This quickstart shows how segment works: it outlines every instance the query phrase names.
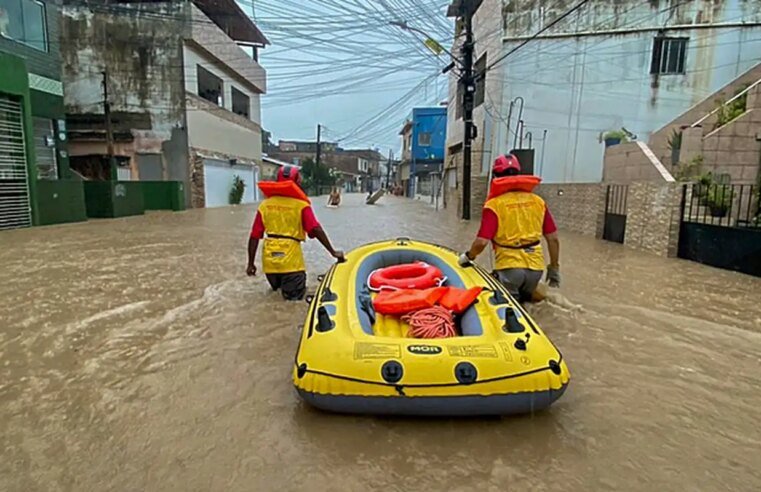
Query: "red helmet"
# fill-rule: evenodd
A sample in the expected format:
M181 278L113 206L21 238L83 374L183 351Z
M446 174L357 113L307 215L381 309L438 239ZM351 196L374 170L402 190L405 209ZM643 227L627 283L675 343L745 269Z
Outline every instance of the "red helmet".
M514 169L520 172L521 168L520 163L517 157L512 154L508 154L506 155L500 155L495 161L493 167L493 173L497 174L501 174L505 172L510 169Z
M288 180L292 180L297 184L301 184L301 176L298 168L294 166L283 166L279 168L277 175L277 181L279 182Z

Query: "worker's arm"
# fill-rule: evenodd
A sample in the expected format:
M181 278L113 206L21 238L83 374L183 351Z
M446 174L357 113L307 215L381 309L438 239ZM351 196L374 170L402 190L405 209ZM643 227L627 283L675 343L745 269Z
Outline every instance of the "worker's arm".
M550 266L555 268L559 268L559 259L560 245L559 238L557 232L544 235L547 242L548 250L550 258Z
M318 240L329 253L336 259L341 262L345 261L344 253L342 251L334 249L327 236L327 235L320 225L311 230L310 235Z
M464 266L476 259L490 243L495 236L498 225L498 219L495 213L490 209L484 208L482 215L480 228L476 238L466 253L462 254L459 260L459 265Z
M477 237L473 242L470 248L466 254L471 261L476 259L490 243L490 241L481 237Z
M551 214L548 209L545 209L545 214L543 226L543 234L547 242L548 250L550 258L550 263L547 267L547 278L551 287L559 287L561 281L559 261L560 244L557 232L557 227Z
M345 260L343 251L335 250L329 240L325 232L317 220L311 207L305 207L302 211L302 225L310 237L317 239L330 254L340 262L346 261Z
M248 276L254 276L256 273L255 259L259 241L259 239L251 236L248 242L248 262L246 272Z
M265 231L263 220L258 210L255 219L253 223L248 243L248 259L246 271L247 275L254 276L257 270L255 264L256 253L258 248L259 241L263 238Z

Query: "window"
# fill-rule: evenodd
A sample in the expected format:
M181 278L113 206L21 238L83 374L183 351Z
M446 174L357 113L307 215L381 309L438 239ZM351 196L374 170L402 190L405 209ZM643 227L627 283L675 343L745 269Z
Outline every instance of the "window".
M221 107L224 107L223 92L223 80L201 66L197 64L197 73L198 95L203 98Z
M36 163L38 179L43 179L54 180L58 178L55 139L53 127L53 121L48 119L34 117L33 121Z
M422 147L427 147L431 145L431 133L429 132L420 132L418 135L418 145Z
M474 74L476 78L475 84L476 83L474 99L474 107L477 107L484 103L485 96L486 68L486 53L476 62L474 69Z
M45 18L45 5L37 0L0 0L0 35L14 40L41 51L47 51L47 32Z
M685 74L685 69L686 49L688 38L672 38L659 36L654 39L650 73L662 75L677 74Z
M246 118L246 119L250 119L250 100L248 96L234 87L231 88L232 96L232 111L237 114Z

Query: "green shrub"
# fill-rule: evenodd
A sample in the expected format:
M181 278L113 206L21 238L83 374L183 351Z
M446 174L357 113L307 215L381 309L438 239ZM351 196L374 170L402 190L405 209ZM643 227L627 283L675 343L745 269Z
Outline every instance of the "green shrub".
M622 142L628 142L629 139L627 134L621 130L614 130L606 132L603 136L603 140L614 139L618 139Z
M246 185L243 179L236 175L235 175L232 187L230 191L229 198L229 203L232 205L237 205L241 203L245 189Z

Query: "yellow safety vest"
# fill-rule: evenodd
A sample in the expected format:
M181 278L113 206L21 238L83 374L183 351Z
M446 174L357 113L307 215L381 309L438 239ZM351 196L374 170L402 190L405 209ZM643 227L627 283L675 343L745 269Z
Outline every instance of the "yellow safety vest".
M485 203L485 208L492 210L498 218L498 226L496 234L492 241L496 257L495 266L496 270L515 268L521 268L540 271L544 270L544 259L541 241L545 211L545 201L534 193L513 191L502 194L489 200Z
M300 243L306 239L306 234L302 225L302 210L310 205L299 199L280 196L274 196L264 200L260 205L258 210L261 216L267 236L264 240L262 262L264 272L268 274L275 273L288 273L305 271L305 264Z

